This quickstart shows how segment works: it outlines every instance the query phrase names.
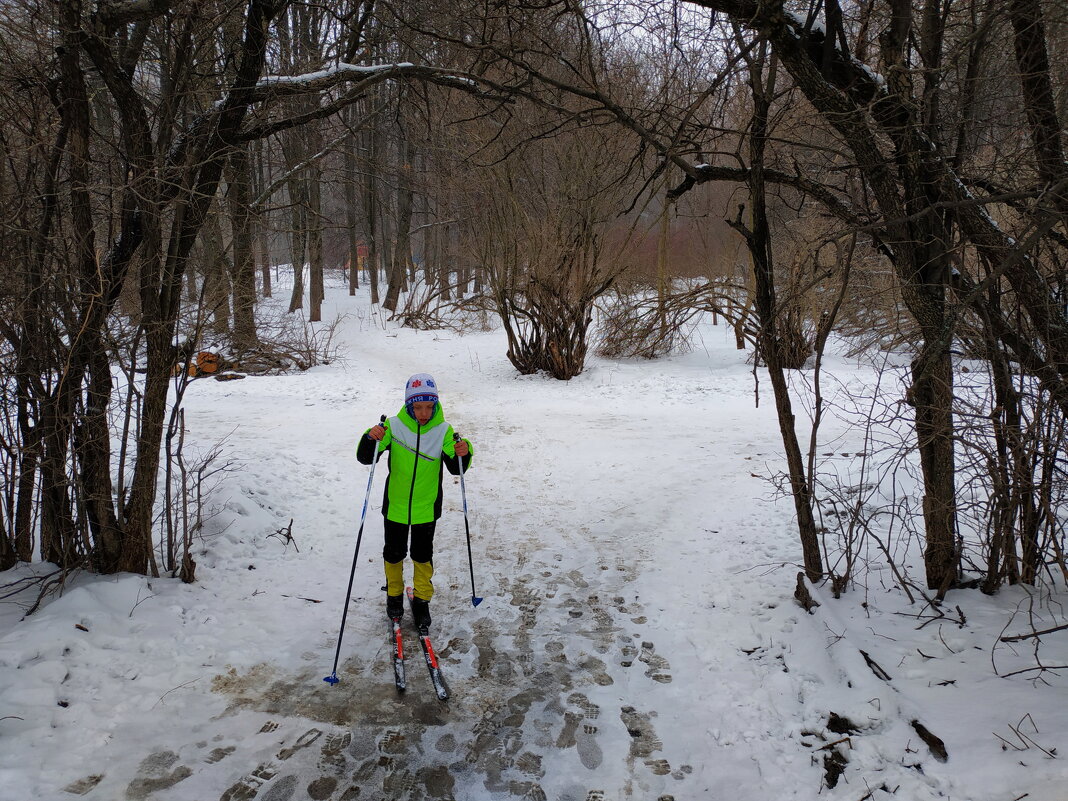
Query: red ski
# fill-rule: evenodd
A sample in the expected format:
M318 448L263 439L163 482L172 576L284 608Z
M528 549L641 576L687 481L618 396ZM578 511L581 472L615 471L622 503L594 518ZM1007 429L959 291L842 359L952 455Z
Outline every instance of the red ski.
M400 618L389 619L390 629L393 667L396 688L400 692L405 692L406 686L402 631Z
M449 696L449 690L441 671L427 631L419 630L418 635L433 686L437 696L441 700L447 700ZM413 588L407 587L406 592L410 607L414 596Z

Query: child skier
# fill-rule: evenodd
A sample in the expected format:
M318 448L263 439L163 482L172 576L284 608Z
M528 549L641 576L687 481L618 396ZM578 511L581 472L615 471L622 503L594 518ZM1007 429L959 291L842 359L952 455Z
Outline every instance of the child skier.
M403 562L410 549L414 572L412 610L416 626L423 631L427 631L431 622L429 603L433 595L432 574L433 538L437 519L441 516L443 463L454 476L468 469L473 452L469 440L454 441L453 428L445 421L436 383L431 375L422 373L411 376L406 385L405 403L395 416L367 430L362 436L357 449L357 459L364 464L370 464L384 452L389 450L389 473L385 488L383 506L385 541L383 553L387 590L387 615L394 620L403 616Z

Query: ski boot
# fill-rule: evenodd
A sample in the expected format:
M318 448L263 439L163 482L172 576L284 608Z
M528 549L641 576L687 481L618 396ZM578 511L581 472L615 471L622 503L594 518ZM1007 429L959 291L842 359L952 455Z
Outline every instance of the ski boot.
M412 597L411 602L412 611L415 627L422 633L427 633L431 624L431 616L429 610L429 602L418 598Z
M387 602L386 607L387 611L387 615L390 619L397 620L403 618L403 595L387 595Z

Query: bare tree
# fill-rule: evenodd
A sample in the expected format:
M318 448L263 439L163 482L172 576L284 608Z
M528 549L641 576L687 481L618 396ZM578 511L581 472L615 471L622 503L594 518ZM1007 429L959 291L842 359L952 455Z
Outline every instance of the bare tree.
M183 331L183 291L225 175L229 180L228 208L234 210L236 224L220 225L219 240L231 239L241 325L249 323L250 255L246 194L248 144L329 119L385 82L412 78L472 92L478 88L440 68L409 64L356 69L322 47L314 70L286 77L266 76L279 39L278 15L289 4L275 0L250 0L239 4L151 3L89 5L78 2L53 3L57 49L35 29L43 18L30 4L9 3L0 19L9 40L21 44L0 54L0 69L17 80L6 82L0 100L6 118L26 123L5 129L1 203L15 212L0 225L10 258L2 333L5 364L14 364L13 386L21 419L4 434L18 438L14 520L16 548L22 548L37 527L42 557L67 568L88 563L102 571L157 572L152 543L162 438L168 417L172 368L198 344ZM118 344L140 351L144 376L126 396L115 396L109 356L116 334L129 338ZM132 470L117 493L110 459L112 403L137 403L136 425L123 430L121 462ZM331 31L348 53L360 49L358 29L337 25ZM133 298L134 325L125 322L117 304L126 289ZM298 13L322 14L322 8L303 7Z
M918 334L908 393L924 485L923 514L927 584L943 594L958 578L955 388L951 345L964 319L971 317L987 328L1018 366L1037 379L1063 414L1068 408L1068 323L1062 309L1065 165L1042 7L1036 0L1019 0L1005 6L984 0L951 4L889 0L844 8L835 0L786 7L747 0L696 0L676 8L651 6L637 25L624 4L601 4L595 18L573 4L509 5L487 18L475 4L463 7L480 74L573 124L613 121L661 158L649 180L663 174L668 164L684 177L672 192L675 198L711 181L752 182L752 167L731 162L739 132L727 129L720 101L734 97L746 50L728 47L730 25L740 26L767 42L787 81L802 95L808 124L774 146L791 157L785 167L763 170L765 184L789 188L841 222L845 236L860 232L895 270L896 288ZM652 28L670 32L670 47L680 65L704 66L709 79L689 80L690 72L644 71L648 91L627 94L626 83L605 81L613 57L647 48ZM579 44L567 59L543 58L561 51L558 34L567 28ZM440 26L438 36L459 46L465 39L450 26ZM1009 149L1023 134L1031 140L1030 152Z
M792 404L785 374L791 352L787 338L779 333L785 327L777 309L774 257L767 208L764 173L766 148L769 131L769 115L776 88L777 60L774 55L768 56L766 43L761 42L754 51L746 49L754 107L749 133L749 185L752 208L748 225L741 220L742 208L732 224L744 237L752 259L755 284L755 306L760 324L759 351L767 367L773 389L780 430L787 458L791 491L794 502L806 574L813 583L824 576L817 529L812 506L811 489L797 436Z

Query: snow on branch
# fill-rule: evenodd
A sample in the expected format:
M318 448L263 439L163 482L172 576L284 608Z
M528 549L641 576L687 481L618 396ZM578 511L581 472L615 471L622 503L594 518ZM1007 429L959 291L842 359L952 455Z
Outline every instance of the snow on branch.
M796 53L803 52L810 61L819 66L827 54L825 42L829 35L824 26L817 19L807 20L783 7L781 3L768 5L750 0L688 0L691 4L726 14L740 24L765 36L781 51L787 47ZM885 77L854 57L836 41L832 41L830 48L831 64L821 65L829 69L824 73L825 80L839 90L847 93L861 105L885 99L887 94L887 85Z
M293 76L270 76L263 78L253 86L246 99L249 104L267 102L280 97L323 92L346 83L351 84L346 91L329 99L312 110L282 119L253 125L241 131L238 138L245 141L259 139L315 120L328 117L357 100L371 86L390 80L417 80L463 91L494 102L507 102L513 99L508 93L497 90L491 85L453 70L402 62L378 65L364 66L342 63L332 68ZM220 108L228 102L228 98L217 102L215 107Z
M814 43L818 43L821 48L827 35L825 28L816 20L809 22L784 8L782 12L786 21L789 34L803 43L808 39L806 46L810 46ZM834 46L834 50L843 63L863 74L865 78L881 90L885 91L887 84L885 77L838 46Z
M317 88L322 83L330 84L346 76L361 78L374 74L392 70L401 70L416 66L409 62L403 62L373 65L358 65L342 62L332 68L291 76L268 75L261 78L257 83L257 89L268 88L295 87L306 91Z
M292 76L272 75L263 77L255 84L253 102L260 101L275 96L284 96L322 91L347 82L377 82L397 78L416 78L469 91L478 88L479 83L470 77L459 74L454 70L405 62L370 65L357 65L343 62L329 68Z

